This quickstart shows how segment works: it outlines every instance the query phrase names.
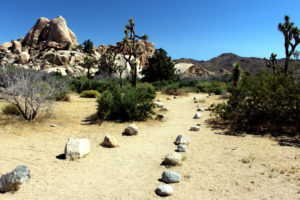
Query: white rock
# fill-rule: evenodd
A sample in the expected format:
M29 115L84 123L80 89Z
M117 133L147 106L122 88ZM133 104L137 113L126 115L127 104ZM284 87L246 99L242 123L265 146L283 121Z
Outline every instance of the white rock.
M162 121L163 122L167 120L167 116L164 114L159 114L158 116L157 114L156 120Z
M52 124L49 126L53 127L57 127L57 125L56 124Z
M187 148L187 146L183 144L179 144L177 147L177 152L186 152Z
M27 64L29 60L30 56L27 52L21 52L19 55L19 64Z
M202 117L203 116L199 113L197 113L194 115L194 119L198 119Z
M191 141L189 136L182 135L178 135L180 136L177 136L175 143L176 145L183 144L189 144L190 142Z
M161 111L168 111L169 110L167 106L164 105L161 107Z
M66 159L72 159L70 160L79 159L86 155L90 152L90 145L89 140L84 138L80 139L74 138L69 138L67 143L65 147L65 155Z
M160 98L156 101L161 102L162 102L162 99Z
M182 157L180 153L172 152L173 153L169 153L165 158L163 162L163 164L168 165L175 166L181 164L182 160Z
M161 102L154 102L154 105L157 107L162 108L163 107L163 103Z
M198 100L198 98L196 97L194 97L193 100Z
M172 187L172 186L165 184L164 185L160 185L156 190L156 193L161 196L168 196L172 195L174 191Z

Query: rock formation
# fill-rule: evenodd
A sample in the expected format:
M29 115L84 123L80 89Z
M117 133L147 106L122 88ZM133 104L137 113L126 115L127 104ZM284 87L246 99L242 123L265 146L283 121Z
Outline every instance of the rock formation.
M58 16L57 18L50 20L46 18L42 17L38 19L36 23L32 28L27 34L23 42L24 47L26 45L33 46L33 44L38 44L42 41L51 41L59 43L68 43L77 44L77 39L75 35L67 26L67 24L65 20L62 16Z

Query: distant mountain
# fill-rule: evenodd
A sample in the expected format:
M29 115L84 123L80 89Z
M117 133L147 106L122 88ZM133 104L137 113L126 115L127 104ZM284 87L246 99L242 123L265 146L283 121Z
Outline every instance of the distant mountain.
M230 53L224 53L217 57L211 59L207 61L200 61L192 59L183 58L174 60L175 63L191 63L198 67L205 69L211 72L213 72L217 74L222 74L225 72L231 72L232 68L232 64L237 61L241 63L243 71L248 71L251 73L255 73L260 70L263 69L267 69L264 61L262 58L250 57L241 57L237 55ZM284 63L284 59L280 59L279 61L278 59L278 64L283 65Z

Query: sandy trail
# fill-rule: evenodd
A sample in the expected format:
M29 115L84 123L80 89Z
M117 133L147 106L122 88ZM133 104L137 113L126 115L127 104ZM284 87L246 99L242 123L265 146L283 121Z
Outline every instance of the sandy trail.
M295 147L283 147L268 138L250 136L242 137L228 136L216 134L225 130L214 130L205 123L206 119L210 118L208 111L203 112L203 118L196 120L192 118L196 111L196 106L193 102L193 95L206 102L201 105L207 108L211 103L216 102L218 97L208 98L206 94L192 94L167 101L165 95L158 95L170 109L167 113L168 120L164 122L150 120L146 122L136 122L141 132L136 136L122 136L122 132L129 123L118 124L106 122L101 125L84 125L81 121L96 111L96 104L94 99L88 99L72 96L72 102L60 102L55 107L56 118L47 120L42 125L38 123L28 124L23 122L1 125L0 136L0 175L9 172L18 165L25 164L31 169L32 177L29 183L21 187L19 191L14 194L10 193L0 194L0 199L22 199L26 200L45 199L126 199L130 200L137 199L161 199L154 192L157 186L163 183L158 181L166 167L160 164L167 153L174 151L176 147L173 143L179 134L184 134L191 137L191 142L185 155L186 159L182 165L168 169L180 173L183 179L179 184L172 184L174 191L174 195L165 199L191 200L200 199L300 199L300 149ZM74 161L60 160L55 157L62 154L68 137L83 137L88 138L91 144L91 153L85 158ZM106 134L114 135L119 141L120 147L111 149L105 148L99 145ZM191 132L188 128L198 123L202 124L199 132ZM55 123L58 127L50 127L50 123Z

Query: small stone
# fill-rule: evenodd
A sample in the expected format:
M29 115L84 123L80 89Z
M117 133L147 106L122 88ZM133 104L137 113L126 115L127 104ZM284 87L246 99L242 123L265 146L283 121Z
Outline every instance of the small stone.
M176 145L183 144L189 144L190 142L190 138L187 136L183 135L179 135L176 139L175 143Z
M165 157L163 164L168 165L175 166L181 164L182 160L182 158L181 154L174 152L170 153Z
M118 146L118 141L115 137L108 135L106 135L103 142L102 141L102 145L106 147L113 148Z
M179 173L174 172L170 171L164 171L162 174L162 180L166 183L177 183L181 181L181 177Z
M161 102L154 102L154 106L157 107L161 108L163 105L163 103Z
M186 152L187 148L187 146L183 144L181 144L177 146L177 152Z
M196 100L194 100L194 103L198 103L198 101Z
M85 139L69 138L67 143L65 147L65 155L66 159L75 160L75 159L79 159L86 155L90 152L90 144L88 139Z
M156 101L161 102L162 102L162 99L160 98Z
M158 116L157 114L156 120L158 120L163 122L167 120L167 118L165 114L159 114Z
M27 166L23 165L19 165L21 166L18 166L10 173L2 175L0 179L0 192L3 193L10 191L17 191L19 188L19 186L28 182L30 178L30 170Z
M209 96L215 96L215 93L209 93Z
M52 124L49 126L53 127L57 127L57 125L56 124Z
M161 107L161 111L168 111L169 110L167 106L165 106L165 105Z
M194 116L194 119L197 119L201 118L202 115L200 113L196 113Z
M166 100L171 100L171 98L167 97Z
M175 99L177 99L177 96L172 97Z
M123 133L125 135L129 135L129 136L133 135L137 135L138 133L138 127L134 124L130 124L130 126L126 128L125 129Z
M174 191L172 187L173 186L168 185L164 184L166 185L160 185L156 190L156 194L162 196L170 196L172 195Z
M190 129L190 131L199 131L200 130L200 126L196 125L194 127L193 125Z
M198 98L196 97L194 97L193 100L198 100Z
M198 107L197 111L204 111L206 110L202 107Z

